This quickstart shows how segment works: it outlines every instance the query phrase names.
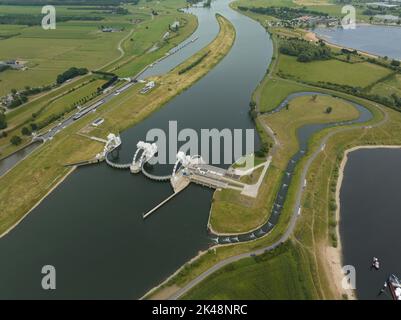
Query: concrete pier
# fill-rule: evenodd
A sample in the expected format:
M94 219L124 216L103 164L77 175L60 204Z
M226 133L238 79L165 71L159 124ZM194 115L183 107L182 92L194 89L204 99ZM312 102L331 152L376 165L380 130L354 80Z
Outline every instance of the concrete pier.
M155 207L147 212L143 214L143 219L145 219L149 216L156 211L170 200L173 198L184 189L184 188L177 191L175 192L167 198L160 203Z

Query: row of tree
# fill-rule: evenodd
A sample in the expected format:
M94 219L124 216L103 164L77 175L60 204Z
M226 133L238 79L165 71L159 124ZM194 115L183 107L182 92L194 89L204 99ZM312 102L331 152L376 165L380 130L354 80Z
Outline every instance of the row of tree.
M3 111L0 111L0 130L4 129L8 126L7 125L6 117Z
M208 51L196 60L189 65L185 67L178 71L179 76L180 75L190 70L197 65L203 61L210 52L211 51Z
M72 67L71 68L61 74L58 75L56 80L57 84L61 84L68 80L78 76L87 74L88 73L88 69L84 68L80 68Z
M252 7L238 6L238 9L244 11L249 11L260 14L267 15L274 17L281 20L292 20L300 17L305 15L328 16L327 13L320 12L308 9L305 7L296 8L282 7Z

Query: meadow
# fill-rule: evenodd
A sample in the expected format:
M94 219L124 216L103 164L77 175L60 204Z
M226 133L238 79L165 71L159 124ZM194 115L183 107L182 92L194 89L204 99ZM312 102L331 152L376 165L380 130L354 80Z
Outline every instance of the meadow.
M192 300L245 300L249 299L256 300L300 300L313 298L313 288L309 286L311 282L305 280L308 276L300 262L299 255L300 253L290 242L284 247L276 249L276 252L272 252L256 257L246 258L231 264L214 273L203 281L182 298Z
M297 62L296 57L281 55L279 59L278 69L278 73L295 80L318 83L319 82L328 82L337 84L363 88L370 85L391 73L391 70L377 65L366 62L354 64L344 62L337 60L314 61L306 63L301 63Z
M118 44L130 31L134 26L133 21L138 20L142 21L151 19L148 8L143 10L136 8L127 15L109 15L93 10L84 10L80 7L66 6L57 6L57 14L76 16L86 15L103 17L102 21L71 21L57 23L56 30L43 30L40 26L0 25L0 34L19 34L10 38L0 40L0 60L10 60L14 59L26 62L27 70L23 71L10 70L0 73L0 96L4 95L12 89L22 89L26 86L35 87L53 83L58 74L73 66L78 67L85 67L91 70L99 68L108 62L119 57L121 53L118 49ZM0 6L0 14L12 13L23 14L40 14L40 6ZM123 31L106 33L100 30L100 26L109 26Z
M391 77L383 81L378 83L371 88L370 93L375 94L376 94L383 96L391 96L392 94L396 94L401 97L401 74L395 74Z

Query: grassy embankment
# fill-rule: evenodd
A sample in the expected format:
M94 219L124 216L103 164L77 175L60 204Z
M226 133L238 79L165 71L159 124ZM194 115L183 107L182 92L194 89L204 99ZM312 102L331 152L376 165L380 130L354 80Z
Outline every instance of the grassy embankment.
M309 294L314 290L305 286L311 283L304 280L303 266L299 263L300 259L298 251L294 249L292 243L287 243L287 245L280 248L274 252L270 252L260 256L244 259L226 266L209 277L198 286L183 297L183 299L195 300L200 299L243 300L252 298L252 300L289 299L309 299L313 297ZM289 279L288 286L283 286L281 282L276 280L281 278L285 278Z
M313 91L331 94L362 104L372 112L373 118L364 126L358 125L348 126L351 130L334 134L328 141L324 150L313 163L308 172L308 183L302 201L303 213L291 238L291 251L296 250L299 264L303 266L300 272L303 280L307 282L302 286L310 291L307 297L317 299L340 299L347 296L338 287L331 275L332 261L327 259L326 250L328 245L336 245L336 223L331 205L335 190L334 186L338 175L338 166L344 150L353 146L371 144L401 144L401 126L401 114L367 100L344 93L322 88L313 84L299 83L290 79L283 79L278 76L277 62L278 58L277 43L279 39L273 33L273 41L276 45L275 52L276 60L270 65L271 70L262 82L255 93L254 100L259 102L259 110L270 110L275 107L291 92ZM308 152L298 165L282 212L280 221L269 235L259 240L233 246L220 246L204 253L189 262L156 290L151 293L149 297L166 297L223 259L242 253L262 248L278 240L285 230L291 216L298 187L301 183L301 170L324 136L341 130L341 128L328 128L313 136L309 143ZM242 297L252 298L254 291L251 287L257 282L266 283L265 296L271 298L270 289L274 287L281 293L274 297L279 299L283 291L287 290L285 298L292 297L288 289L293 286L293 277L280 276L280 271L269 273L262 263L252 270L260 275L256 278L248 273L242 273L240 264L228 266L226 278L238 280L235 275L241 274L240 288L236 287ZM232 299L239 296L225 286L223 272L216 277L210 277L205 281L206 285L201 284L187 297L206 298L223 298ZM355 83L351 82L353 86L367 85L367 89L380 82L382 74L376 74L378 78L370 78L371 83L365 79L354 78ZM364 74L370 73L365 68L372 68L374 74L378 69L376 65L364 64ZM289 36L302 36L306 33L290 30ZM301 64L306 75L309 71L309 64ZM345 61L341 68L346 69L349 65ZM244 268L251 267L250 259ZM376 123L381 125L377 127L368 127ZM229 273L230 268L235 269L234 274ZM226 289L218 290L217 285ZM318 75L313 80L320 81ZM283 257L280 253L278 261ZM270 190L275 195L275 189ZM273 201L267 198L267 202ZM300 294L297 298L303 298ZM260 268L264 271L259 273Z
M358 117L358 112L353 106L341 100L330 97L320 96L313 98L308 96L296 98L290 102L288 110L284 110L273 115L267 116L263 116L260 120L265 122L275 133L280 146L277 150L273 158L272 162L259 193L256 199L241 195L239 191L229 190L216 191L215 194L211 214L211 224L215 232L229 233L245 232L254 228L262 224L270 215L271 207L276 191L277 183L285 169L286 165L290 158L298 149L296 134L297 129L307 124L333 122L353 119ZM332 106L332 112L328 114L325 109Z
M214 41L182 64L167 74L156 78L157 87L145 95L139 93L139 87L135 86L120 95L118 99L114 99L105 105L96 112L76 122L58 134L53 140L48 142L20 163L12 170L0 178L0 235L14 225L58 183L71 169L64 166L64 164L88 159L92 157L103 148L102 144L77 134L83 131L87 132L88 126L95 118L100 116L105 119L103 133L99 136L103 138L107 132L118 132L139 122L198 80L214 67L229 51L235 39L235 30L229 21L219 15L217 18L220 25L220 32ZM194 62L207 51L211 51L202 62L182 75L178 75L178 71ZM90 134L100 134L99 130Z
M68 41L75 41L79 49L73 46L74 54L68 56L68 60L64 61L64 55L60 54L54 57L41 54L36 66L24 71L12 71L3 72L0 76L1 85L5 83L1 76L5 77L10 80L14 88L16 82L22 87L30 84L31 72L35 80L38 76L47 84L53 82L58 73L73 65L86 67L90 69L103 67L102 70L116 73L120 76L133 76L151 62L163 56L170 49L188 37L196 29L197 21L195 16L178 12L177 8L184 6L185 2L181 0L171 0L163 3L149 2L140 6L130 5L126 8L130 11L130 15L117 16L96 22L69 22L61 23L52 35L37 27L13 26L24 31L10 43L5 42L13 39L1 40L13 49L17 55L31 62L30 55L35 56L37 47L33 47L26 53L26 47L21 47L30 33L37 32L35 39L44 36L44 40L53 47L57 48L67 36ZM96 92L95 82L100 85L106 81L95 76L87 75L64 85L50 92L44 93L30 99L31 101L7 114L7 137L0 138L0 158L4 157L30 142L31 137L21 135L21 128L32 122L39 122L68 108L73 104ZM22 6L0 6L0 11L15 13L33 12L38 7ZM74 7L60 7L60 14L78 15L90 12L95 15L99 15L96 10L90 11ZM130 32L101 33L98 29L99 24L116 27L123 27ZM181 23L178 31L170 32L168 40L162 42L162 37L168 29L168 25L177 20ZM15 135L19 135L22 139L22 143L17 146L10 144L10 138ZM159 49L148 54L148 50L156 44ZM45 65L49 62L60 67L49 68ZM42 111L38 119L31 117L40 110ZM151 18L151 10L155 10L159 14ZM125 54L120 53L117 49L120 43ZM80 56L80 50L84 48L89 52ZM1 25L0 31L9 28L9 25ZM41 73L44 69L48 72L47 76L42 77ZM110 37L118 37L119 42L111 41ZM41 81L35 82L32 86L42 85ZM89 39L83 36L87 33L93 37ZM98 59L94 52L103 58ZM84 28L80 28L80 24L84 24ZM2 56L0 48L0 61ZM108 45L113 45L111 50ZM49 129L50 125L43 130Z

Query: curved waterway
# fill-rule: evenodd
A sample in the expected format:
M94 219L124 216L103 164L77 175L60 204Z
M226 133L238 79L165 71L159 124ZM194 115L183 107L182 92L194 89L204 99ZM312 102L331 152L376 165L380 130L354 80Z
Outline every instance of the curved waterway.
M77 169L13 230L0 240L0 299L15 298L61 299L66 298L84 299L89 298L138 298L155 285L159 283L196 254L211 245L206 228L212 194L212 190L192 185L146 220L142 220L142 214L172 193L169 183L158 183L150 181L141 175L132 175L124 171L114 170L104 164ZM169 119L178 121L178 128L192 128L198 131L202 128L252 129L254 125L248 115L248 105L252 92L263 77L272 55L272 45L266 32L258 23L230 9L227 0L213 2L210 9L202 8L190 9L199 17L199 39L187 46L188 50L195 50L195 46L201 47L211 41L218 33L218 25L214 13L220 13L232 22L237 32L235 44L229 53L212 71L193 86L141 123L122 133L123 146L120 152L120 162L127 162L132 158L137 140L144 140L148 129L161 128L167 132ZM53 291L41 290L42 267L49 264L55 266L57 274L57 289ZM174 59L185 52L184 48L176 53ZM162 61L152 68L161 68Z
M358 110L359 114L358 118L346 121L320 124L311 124L300 127L297 131L297 137L299 144L299 149L291 158L287 166L281 182L280 187L275 199L269 219L261 226L255 230L237 235L225 236L220 236L217 234L211 234L212 237L215 243L225 244L229 243L244 242L256 239L264 236L274 228L279 219L295 169L299 161L307 152L308 143L314 134L326 128L332 127L349 125L367 122L373 117L369 110L362 106L353 102L347 101L351 104ZM301 96L326 95L318 92L299 92L290 95L276 108L269 112L263 113L267 115L279 112L287 106L291 100Z
M367 25L358 25L355 29L349 30L345 30L341 28L317 28L313 31L328 41L338 45L363 51L382 56L386 56L397 59L401 59L401 27Z
M353 265L356 270L356 290L358 299L390 299L388 292L379 296L378 294L384 283L391 273L401 277L401 242L400 238L401 216L400 210L401 202L399 183L401 179L401 172L398 168L401 161L401 149L379 149L360 149L349 153L340 193L341 206L340 219L340 232L342 244L343 258L344 265ZM380 259L380 270L376 271L370 267L374 256Z

